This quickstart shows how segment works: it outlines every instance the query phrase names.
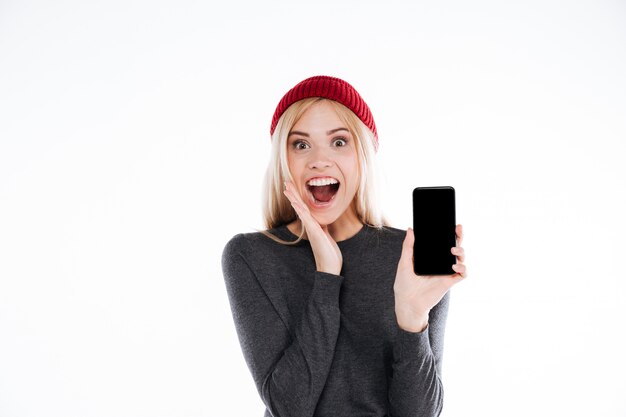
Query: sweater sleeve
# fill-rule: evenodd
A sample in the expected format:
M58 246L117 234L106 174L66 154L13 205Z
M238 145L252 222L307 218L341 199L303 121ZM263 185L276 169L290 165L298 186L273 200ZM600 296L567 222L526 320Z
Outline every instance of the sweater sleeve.
M263 402L274 417L301 416L313 416L327 379L333 358L340 325L339 294L344 277L316 271L314 278L314 285L292 336L258 281L252 268L241 253L241 245L246 244L243 235L236 235L226 246L222 255L222 268L234 322L244 357Z
M441 380L441 367L444 333L450 297L448 292L436 306L429 312L429 325L421 332L408 332L398 326L393 348L392 376L390 381L388 394L391 417L436 417L440 415L443 404L443 388Z

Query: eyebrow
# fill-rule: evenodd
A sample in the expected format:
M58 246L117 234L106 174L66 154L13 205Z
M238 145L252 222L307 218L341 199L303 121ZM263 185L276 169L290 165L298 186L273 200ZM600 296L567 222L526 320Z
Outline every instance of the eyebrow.
M349 134L349 130L343 127L341 127L339 128L333 129L326 132L327 135L332 135L332 134L342 130L348 132ZM301 131L291 131L288 136L288 137L294 134L296 134L301 135L306 137L310 137L309 134Z

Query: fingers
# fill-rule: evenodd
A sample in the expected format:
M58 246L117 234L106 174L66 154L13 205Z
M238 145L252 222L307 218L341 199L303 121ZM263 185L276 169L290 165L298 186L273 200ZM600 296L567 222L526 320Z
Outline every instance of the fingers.
M465 278L467 277L466 267L464 264L458 263L452 265L453 270L457 272L458 273L454 275L460 275L460 277L464 279Z
M457 256L457 260L460 262L464 262L465 258L465 253L463 248L458 246L454 246L456 247L451 248L451 253Z
M320 228L318 223L312 216L307 205L304 202L291 181L284 181L286 189L283 192L287 198L288 198L306 230L309 237L312 233L316 233ZM315 225L319 227L316 228Z
M463 279L467 277L466 267L463 263L465 260L465 253L464 249L460 246L463 240L463 233L462 224L456 225L456 229L457 245L450 249L452 253L457 256L457 263L452 265L453 270L458 273L454 275L459 275Z
M293 185L289 180L284 182L286 188L282 191L289 200L294 208L294 209L300 218L305 215L310 213L306 205L303 201L298 192L295 191Z

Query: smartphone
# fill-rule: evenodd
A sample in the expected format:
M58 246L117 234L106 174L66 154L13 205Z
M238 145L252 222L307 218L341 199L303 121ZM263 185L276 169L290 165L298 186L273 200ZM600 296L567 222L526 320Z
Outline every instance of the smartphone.
M451 253L451 248L456 245L455 190L450 186L438 186L436 187L418 187L413 190L413 227L415 239L413 253L414 271L416 275L452 275L456 273L451 266L456 263L456 256Z

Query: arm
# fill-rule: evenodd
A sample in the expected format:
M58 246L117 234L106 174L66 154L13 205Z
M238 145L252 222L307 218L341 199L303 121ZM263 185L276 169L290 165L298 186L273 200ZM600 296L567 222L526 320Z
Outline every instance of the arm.
M235 325L244 356L262 400L274 417L303 416L312 416L325 384L333 358L340 323L339 294L344 277L316 271L314 285L292 336L259 283L254 273L240 252L240 245L248 243L239 234L227 244L222 255L222 267L228 295Z
M443 352L443 341L450 296L448 292L431 310L429 314L429 322L427 328L420 332L409 332L398 327L397 337L393 346L392 376L390 381L388 395L390 407L390 416L395 417L435 417L440 415L443 404L443 387L441 381L441 364Z

